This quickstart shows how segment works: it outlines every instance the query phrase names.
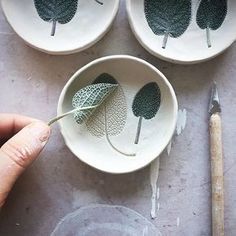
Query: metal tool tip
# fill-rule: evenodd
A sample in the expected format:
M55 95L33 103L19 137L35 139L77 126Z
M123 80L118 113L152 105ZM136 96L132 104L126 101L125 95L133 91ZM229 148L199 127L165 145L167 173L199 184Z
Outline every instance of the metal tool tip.
M218 112L221 112L220 102L219 99L219 95L218 93L216 81L214 81L213 84L211 92L211 96L209 108L209 112L211 115Z

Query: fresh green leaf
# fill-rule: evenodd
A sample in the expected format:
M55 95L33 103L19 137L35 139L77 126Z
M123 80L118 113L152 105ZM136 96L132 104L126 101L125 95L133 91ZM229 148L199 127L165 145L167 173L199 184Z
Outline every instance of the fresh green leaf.
M93 106L100 105L107 97L108 96L116 90L118 86L115 84L102 83L98 84L95 84L87 86L78 91L73 97L72 102L72 106L75 108L80 108ZM90 110L79 111L74 113L74 117L76 121L78 124L82 124L85 120L89 118L94 111L95 110L88 109Z
M76 113L74 112L89 110L91 109L92 110L96 109L99 105L94 105L96 106L92 106L80 108L81 107L76 108L56 117L55 117L48 122L48 124L49 126L61 119L67 116Z
M122 154L128 156L134 156L134 153L126 153L120 150L113 145L111 141L109 136L114 136L120 134L123 130L126 123L127 115L127 109L126 100L124 92L122 88L115 79L114 77L107 73L103 73L94 80L93 84L108 83L113 84L118 86L116 90L103 104L96 109L92 116L90 116L86 123L88 129L94 136L101 137L105 136L108 142L113 149Z
M176 38L181 36L187 29L190 23L191 19L191 0L144 0L144 9L146 18L149 26L155 35L164 35L163 43L162 48L165 48L167 43L168 37Z
M137 132L135 140L135 144L138 144L142 124L142 120L143 118L148 120L153 118L156 115L161 103L161 92L159 87L156 82L150 82L140 89L136 95L133 102L132 107L133 112L136 117L139 117L139 120Z
M78 124L82 124L85 120L89 118L89 117L107 98L109 96L117 89L118 85L114 84L104 83L99 83L101 84L96 84L87 86L79 90L73 97L72 101L72 105L74 109L58 116L52 119L48 122L48 126L63 118L71 114L73 114L75 119Z
M210 30L216 30L221 27L221 26L224 21L227 14L227 0L202 0L199 5L197 12L197 16L196 18L198 26L202 29L206 29L207 43L209 48L210 46L211 48Z

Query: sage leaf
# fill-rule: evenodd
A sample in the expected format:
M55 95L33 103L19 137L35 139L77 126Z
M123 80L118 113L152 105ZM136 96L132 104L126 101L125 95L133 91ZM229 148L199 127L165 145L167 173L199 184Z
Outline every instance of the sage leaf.
M118 149L110 140L110 136L115 136L121 133L125 127L127 116L127 107L125 95L123 90L114 77L107 73L103 73L97 77L93 83L94 84L106 83L113 84L118 86L116 90L112 94L102 105L98 107L94 113L89 118L86 122L86 125L90 133L95 136L100 138L105 136L109 145L116 151L123 155L130 156L135 156L135 153L127 153Z
M165 50L168 38L168 37L177 38L181 36L187 29L190 23L191 19L191 0L180 0L182 1L176 0L144 0L144 9L147 22L154 34L159 35L164 35L162 47Z
M113 92L119 87L115 84L103 83L99 83L101 84L97 84L89 85L82 89L77 92L73 97L72 101L72 105L75 109L79 107L79 108L95 106L102 104L103 101ZM79 124L81 124L91 116L94 111L94 109L86 109L88 110L78 111L74 113L74 117L75 121Z
M206 29L206 34L208 48L212 46L210 36L210 30L215 30L219 29L224 21L227 14L227 0L202 0L199 5L197 12L197 18L196 16L197 25L202 29Z
M48 122L48 125L51 125L57 121L71 114L73 114L75 119L78 124L82 124L85 120L89 118L89 117L107 98L107 97L117 89L117 85L115 84L102 83L100 84L96 84L87 86L79 90L73 97L72 101L72 105L74 109L58 116L52 119Z
M155 82L150 82L141 88L135 96L132 106L132 108L133 112L136 117L139 117L137 132L135 140L135 144L138 144L141 130L142 122L143 118L147 120L151 119L155 117L160 107L161 101L161 92L159 87L157 83Z

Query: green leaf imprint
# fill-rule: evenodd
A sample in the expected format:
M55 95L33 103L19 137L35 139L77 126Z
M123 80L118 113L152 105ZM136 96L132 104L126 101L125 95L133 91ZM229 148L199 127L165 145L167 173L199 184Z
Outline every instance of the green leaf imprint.
M127 117L127 107L126 100L124 92L122 88L114 78L109 74L103 73L94 80L93 84L107 83L117 85L118 87L112 94L103 104L96 109L92 116L90 116L86 123L88 129L91 134L97 137L101 137L105 136L110 146L118 152L124 155L129 156L134 156L134 153L126 153L120 150L113 145L109 137L110 136L114 136L120 134L123 130L125 126Z
M71 21L75 14L77 10L78 0L34 0L34 3L39 16L43 20L48 22L52 22L52 25L51 36L55 36L56 26L57 21L61 24L65 24ZM101 5L103 5L104 4L100 1L98 0L94 0Z
M215 30L219 29L224 21L227 14L227 1L225 0L202 0L199 5L197 12L197 16L196 19L198 26L202 29L206 29L207 44L209 48L210 46L211 48L210 30Z
M100 106L107 97L112 93L114 93L118 86L117 84L101 83L99 84L95 84L87 86L81 89L73 96L72 103L73 108L77 108L90 107ZM74 112L74 118L78 124L81 124L86 120L94 113L96 109L86 109L88 110L78 111Z
M39 16L45 21L54 23L52 25L51 36L55 36L56 24L58 22L62 24L65 24L71 21L75 14L77 10L77 8L78 0L34 0L34 3Z
M132 107L133 112L136 117L139 117L139 121L135 140L135 144L138 144L139 140L142 123L143 118L148 120L154 118L156 115L160 107L161 101L161 94L160 89L156 82L150 82L141 88L136 95L133 102Z
M191 19L191 0L144 0L144 9L146 18L149 26L155 35L164 35L163 43L162 48L164 49L167 43L168 37L176 38L181 36L187 29L190 23Z

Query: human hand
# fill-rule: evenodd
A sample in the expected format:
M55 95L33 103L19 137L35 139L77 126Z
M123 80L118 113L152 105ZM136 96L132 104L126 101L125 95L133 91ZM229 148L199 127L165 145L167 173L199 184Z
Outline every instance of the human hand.
M2 207L9 193L15 182L20 175L37 157L47 142L50 135L50 127L46 124L41 121L31 118L23 116L10 114L0 114L0 208Z

